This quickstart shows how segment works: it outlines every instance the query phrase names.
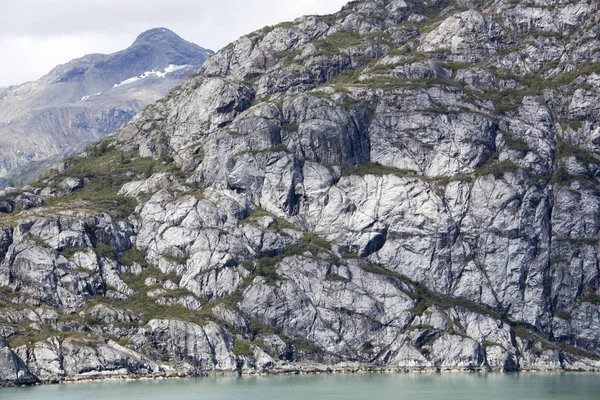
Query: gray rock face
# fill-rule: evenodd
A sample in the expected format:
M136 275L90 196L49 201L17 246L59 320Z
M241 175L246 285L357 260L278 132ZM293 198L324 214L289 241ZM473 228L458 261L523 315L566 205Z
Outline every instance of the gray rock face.
M166 376L195 375L211 371L245 373L372 369L391 371L515 371L600 370L600 278L597 235L600 230L598 99L600 95L596 2L539 7L506 1L436 5L404 1L362 0L329 17L305 17L242 37L207 61L201 71L168 98L144 110L114 136L61 165L41 182L23 191L5 190L0 221L0 331L34 375L44 382L118 375ZM56 338L20 345L33 333Z
M176 362L184 364L183 368L187 370L205 371L209 370L224 371L234 371L236 367L235 358L232 351L233 341L226 331L212 322L202 328L195 324L178 321L160 320L151 320L142 334L146 337L142 338L142 343L146 344L152 348L164 352Z
M0 387L3 386L24 385L36 383L38 381L34 375L30 372L24 362L8 347L4 346L0 346Z

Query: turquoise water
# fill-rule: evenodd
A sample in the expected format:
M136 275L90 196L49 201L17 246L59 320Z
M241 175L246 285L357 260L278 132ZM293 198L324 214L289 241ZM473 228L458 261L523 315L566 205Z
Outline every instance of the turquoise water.
M429 373L425 374L346 374L256 377L212 377L208 378L126 382L116 381L0 389L0 400L156 400L161 399L192 400L273 400L277 399L292 400L366 399L423 400L477 400L482 399L539 400L600 399L600 374L574 373L471 374L448 373L444 374Z

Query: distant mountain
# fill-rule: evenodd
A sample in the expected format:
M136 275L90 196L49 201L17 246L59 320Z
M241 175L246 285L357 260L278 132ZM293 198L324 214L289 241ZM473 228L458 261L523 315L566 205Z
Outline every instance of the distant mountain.
M105 136L118 128L145 106L164 96L175 86L180 84L197 70L213 52L183 39L173 32L164 28L154 28L143 33L126 49L109 55L91 54L56 67L48 74L37 81L0 89L0 179L0 186L11 180L17 182L30 180L63 156Z

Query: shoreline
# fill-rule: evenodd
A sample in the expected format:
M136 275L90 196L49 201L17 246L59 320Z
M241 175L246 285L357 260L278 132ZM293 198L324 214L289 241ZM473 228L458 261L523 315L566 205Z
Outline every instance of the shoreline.
M98 374L86 376L75 376L53 381L42 381L30 384L13 384L5 382L0 382L0 388L20 388L37 386L78 384L108 382L127 382L172 380L217 377L268 377L297 375L356 374L475 374L517 374L521 373L528 374L558 374L562 373L583 374L600 374L600 368L586 369L526 369L511 371L493 371L481 368L474 369L462 368L390 368L380 367L339 368L323 366L271 371L210 371L193 374L176 373L172 374L162 373L147 375L123 374L107 375Z

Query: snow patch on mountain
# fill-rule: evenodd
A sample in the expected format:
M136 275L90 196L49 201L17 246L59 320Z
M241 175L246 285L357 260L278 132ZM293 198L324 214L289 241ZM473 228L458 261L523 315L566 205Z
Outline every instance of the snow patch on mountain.
M189 65L175 65L171 64L162 71L163 72L154 70L145 72L141 75L130 78L119 83L114 85L113 88L115 88L126 85L131 84L143 79L150 77L156 77L163 78L168 74L178 70L185 69Z

